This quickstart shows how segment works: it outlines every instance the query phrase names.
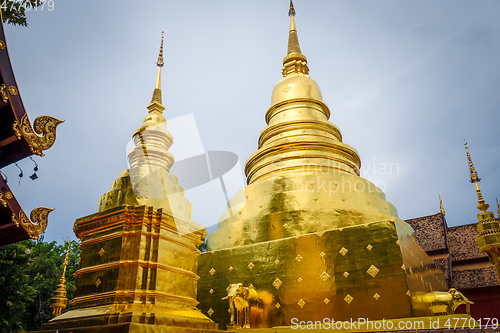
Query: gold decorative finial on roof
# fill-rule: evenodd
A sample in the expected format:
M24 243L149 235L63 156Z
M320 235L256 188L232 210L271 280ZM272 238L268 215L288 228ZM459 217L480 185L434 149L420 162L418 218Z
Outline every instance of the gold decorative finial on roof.
M292 0L290 2L290 8L288 13L290 17L290 25L288 45L287 54L283 61L282 75L285 76L295 73L297 75L308 75L309 70L307 64L307 59L301 52L294 18L296 14L293 4Z
M500 206L498 200L498 198L496 198L497 207L497 211L499 219L500 219Z
M68 263L68 259L71 243L72 241L68 242L68 246L63 264L64 265L63 272L62 276L60 280L60 283L55 291L54 297L52 297L50 307L54 308L53 309L53 314L55 318L60 315L62 311L66 306L67 301L66 294L65 275Z
M156 102L157 103L161 105L162 101L161 90L161 69L164 65L163 54L163 36L164 32L162 30L162 34L160 47L158 59L156 64L158 67L158 69L156 83L151 102L152 104Z
M475 186L478 198L478 204L477 208L481 211L485 213L489 206L485 201L482 196L478 183L479 183L481 179L478 176L471 158L468 148L467 142L464 139L464 145L466 150L468 161L470 173L470 182L475 184Z
M443 216L445 215L445 211L442 203L442 200L439 194L440 208L441 212L443 215Z

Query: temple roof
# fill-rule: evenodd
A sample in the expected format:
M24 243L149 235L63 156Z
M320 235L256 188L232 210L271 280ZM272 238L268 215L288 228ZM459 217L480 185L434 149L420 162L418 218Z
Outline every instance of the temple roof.
M24 107L16 81L8 52L2 19L0 18L0 169L34 154L43 156L42 151L48 149L53 145L56 136L55 129L62 121L50 116L41 116L35 119L34 126L32 126ZM42 207L34 208L29 219L6 182L4 176L0 174L0 246L30 238L35 239L44 231L47 225L47 216L52 209Z

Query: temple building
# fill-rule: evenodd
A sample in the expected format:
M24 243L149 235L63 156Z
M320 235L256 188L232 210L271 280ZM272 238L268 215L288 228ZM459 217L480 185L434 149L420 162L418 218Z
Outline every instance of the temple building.
M54 144L56 136L56 128L62 121L50 116L40 116L36 118L32 126L23 104L10 60L4 30L3 21L0 14L0 169L33 155L44 156L43 151L50 148ZM28 239L38 239L47 227L48 215L53 209L42 207L37 207L31 211L30 218L24 211L8 184L4 174L0 172L0 246L17 242Z

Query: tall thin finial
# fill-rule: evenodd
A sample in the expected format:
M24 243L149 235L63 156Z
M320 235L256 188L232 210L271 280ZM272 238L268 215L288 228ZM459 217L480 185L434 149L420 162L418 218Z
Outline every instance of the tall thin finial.
M290 7L288 13L290 17L290 26L288 43L287 54L283 60L283 64L282 73L284 77L290 74L303 75L308 75L309 69L307 65L307 59L301 52L294 18L296 14L292 0L290 0Z
M440 208L441 212L443 215L443 216L445 215L445 211L442 203L442 200L439 194Z
M290 16L295 16L295 14L296 14L294 9L293 2L294 1L290 0L290 8L288 14Z
M155 103L155 102L161 105L162 101L161 90L161 69L164 65L163 52L163 36L164 32L162 31L161 41L158 59L156 63L158 67L158 69L156 83L152 98L151 103Z
M156 63L158 67L162 67L164 66L163 55L163 45L164 31L162 31L161 38L161 42L159 54L158 58L157 63Z
M489 205L485 203L485 201L482 196L478 183L479 183L481 179L478 176L473 163L469 152L468 149L469 148L467 143L464 139L464 145L466 150L469 167L470 173L470 182L474 184L475 184L475 186L478 198L478 205L477 207L479 211L485 212L489 207Z
M67 247L65 258L63 264L64 265L63 272L60 282L63 283L65 283L65 275L68 264L68 259L71 243L69 240L68 245L68 249Z

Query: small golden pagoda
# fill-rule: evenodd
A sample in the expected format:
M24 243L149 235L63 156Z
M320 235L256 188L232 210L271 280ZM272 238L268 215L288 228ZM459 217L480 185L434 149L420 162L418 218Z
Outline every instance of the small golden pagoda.
M500 283L500 221L499 223L500 215L500 207L497 199L497 207L499 219L495 218L494 213L486 211L490 206L485 202L478 184L481 180L478 176L473 163L469 152L467 143L464 141L470 172L470 182L474 184L478 199L478 203L477 208L482 212L477 215L478 219L477 230L478 228L479 237L477 238L480 251L488 255L490 262L495 266L498 278Z
M444 275L416 242L412 228L398 217L395 207L385 200L385 194L371 182L360 177L360 159L356 150L343 142L340 130L328 120L331 114L328 106L323 102L319 85L310 77L307 58L302 54L298 39L293 3L290 3L290 24L287 54L283 60L282 78L273 89L270 109L265 114L267 125L259 136L258 150L247 160L245 169L248 185L237 193L228 203L229 209L220 217L217 230L207 238L207 252L200 255L198 271L198 297L200 309L223 327L231 326L227 301L221 302L234 285L250 286L263 296L264 302L250 312L250 327L290 326L292 319L308 321L321 321L325 318L333 318L337 321L364 318L372 320L434 315L443 311L424 300L436 297L432 293L439 290L446 291Z
M177 180L169 171L175 159L168 151L174 140L167 128L167 123L162 113L165 108L161 103L161 69L163 65L163 35L157 65L158 73L151 103L147 107L149 111L141 126L133 135L135 146L128 154L130 169L125 170L112 184L111 189L100 198L97 213L78 219L74 225L74 232L81 241L79 270L74 274L76 287L70 310L42 326L42 332L114 332L211 332L218 329L217 325L197 309L197 270L198 248L207 234L204 227L190 220L191 206Z
M64 267L62 276L60 280L60 283L55 291L55 295L51 299L51 305L49 306L53 308L53 313L54 317L61 315L62 309L66 309L67 301L66 295L67 295L65 282L66 282L65 278L66 270L68 263L68 257L70 249L71 242L69 242L65 257L63 264Z

